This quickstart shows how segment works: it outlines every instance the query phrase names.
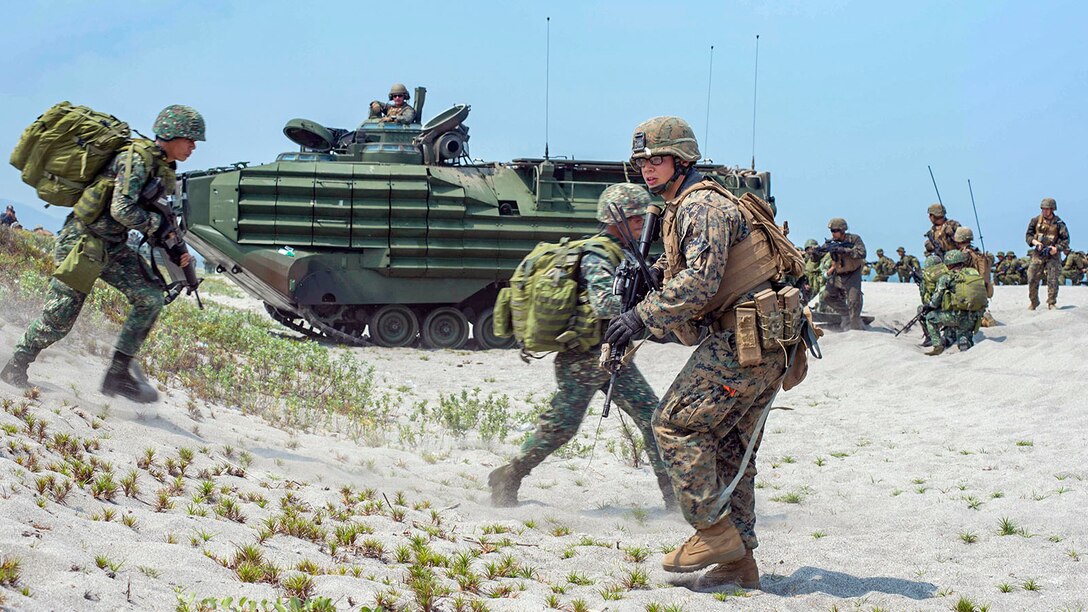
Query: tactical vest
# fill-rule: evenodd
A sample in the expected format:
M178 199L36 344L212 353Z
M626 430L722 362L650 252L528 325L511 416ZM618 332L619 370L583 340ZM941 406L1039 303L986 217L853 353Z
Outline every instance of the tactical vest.
M936 289L937 282L942 275L948 273L948 268L944 263L934 265L925 267L923 271L922 292L922 299L923 303L928 303Z
M977 312L985 310L987 303L987 295L985 281L975 268L965 267L958 270L949 272L951 276L952 288L943 295L941 310L951 310Z
M746 238L730 246L728 261L716 293L696 315L695 320L732 306L738 299L763 284L773 280L784 281L788 277L799 278L804 275L805 268L802 254L786 237L774 222L774 214L767 203L749 192L738 198L712 179L705 179L681 193L672 200L667 202L662 222L662 234L667 263L663 278L670 279L686 268L687 263L682 251L676 225L676 215L690 194L700 190L711 190L722 196L725 200L710 200L709 206L722 210L726 201L736 205L750 231Z
M863 267L866 263L865 258L861 258L839 253L834 253L830 255L835 265L832 273L842 275L849 274ZM851 234L844 234L844 240L849 241L848 239Z
M622 249L612 240L604 236L595 236L584 240L571 241L564 239L559 243L539 243L518 265L510 279L510 286L500 290L494 309L493 332L498 337L514 336L523 350L531 352L546 352L576 349L590 350L601 342L601 325L591 304L580 271L581 258L586 252L591 252L617 265L623 257Z
M940 247L942 253L946 253L951 250L956 249L954 238L955 231L960 225L956 222L947 219L941 226L932 226L928 233L929 239Z
M131 170L132 155L139 155L149 171L148 181L157 177L162 179L166 195L173 193L176 185L176 174L170 163L166 161L165 152L151 140L138 138L116 154L122 167L117 170L127 175ZM116 176L107 171L99 175L83 192L73 207L73 212L77 218L87 226L97 220L108 206L113 197ZM112 161L109 167L113 166Z

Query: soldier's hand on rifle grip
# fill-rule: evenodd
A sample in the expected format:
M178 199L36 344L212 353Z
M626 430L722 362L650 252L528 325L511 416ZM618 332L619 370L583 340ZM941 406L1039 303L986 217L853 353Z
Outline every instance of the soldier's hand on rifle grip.
M627 345L633 337L645 329L645 325L634 308L623 313L618 317L612 319L606 332L604 341L614 347L622 347Z
M660 288L662 286L664 277L664 271L659 268L649 267L649 273L651 277L652 281L651 288L654 289Z

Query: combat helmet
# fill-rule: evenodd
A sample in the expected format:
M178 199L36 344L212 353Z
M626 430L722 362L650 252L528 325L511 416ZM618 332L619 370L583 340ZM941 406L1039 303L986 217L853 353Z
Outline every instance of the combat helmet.
M901 253L905 254L905 248L902 246L901 246L897 248L897 253Z
M804 248L816 248L819 246L817 241L814 239L809 238L804 244Z
M879 248L876 251L877 255L883 255L884 253L883 249Z
M1040 205L1040 209L1045 209L1056 210L1057 207L1055 198L1043 198Z
M996 257L1000 259L1000 258L1004 258L1005 254L1005 252L1002 252L1000 251L996 253Z
M843 218L832 218L828 223L828 230L837 230L848 231L848 226L847 221Z
M191 107L183 105L172 105L163 109L158 115L153 126L153 132L157 138L166 141L178 138L186 138L196 141L205 141L205 122L201 114Z
M603 191L598 201L597 218L601 223L610 224L615 222L612 215L613 206L618 206L624 219L644 214L651 203L650 195L643 187L630 183L618 183L610 186Z
M401 83L394 83L391 87L388 97L389 101L393 99L394 95L403 95L405 100L406 101L410 100L410 95L405 85Z
M966 263L966 258L963 252L957 249L953 249L945 253L943 261L945 265L949 266Z
M925 267L929 267L937 265L941 265L942 261L941 257L935 254L930 254L925 261Z
M946 210L942 203L932 203L928 208L928 214L941 218L946 217Z
M1005 254L1006 257L1016 257L1016 256L1014 251L1007 251Z
M670 155L687 162L697 162L701 157L694 131L686 121L678 117L670 116L662 116L647 120L637 126L632 137L632 159L647 158L659 155Z
M953 240L958 243L962 243L971 242L973 239L973 231L969 227L963 226L959 226L954 233Z

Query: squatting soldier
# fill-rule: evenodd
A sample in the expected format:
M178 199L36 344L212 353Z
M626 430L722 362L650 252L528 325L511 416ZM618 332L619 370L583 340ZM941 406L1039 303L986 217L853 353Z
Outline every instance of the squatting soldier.
M493 504L500 507L515 506L521 481L538 465L575 435L585 416L588 405L598 390L604 391L608 384L611 373L599 366L600 344L587 351L576 349L557 352L554 363L558 389L548 409L541 414L536 429L523 444L517 456L510 463L492 471L488 478ZM613 391L613 398L620 407L631 416L642 435L646 452L668 509L676 508L675 493L660 456L651 425L651 418L659 399L636 366L632 363L620 370ZM597 318L604 322L622 312L622 298L612 294L614 268L621 262L604 256L603 251L586 250L579 264L579 288L584 291ZM641 234L644 216L650 204L650 196L643 187L628 183L609 186L599 198L597 219L605 224L605 230L596 237L620 247L620 229L609 212L615 204L625 213L625 222L633 237Z
M873 282L886 282L896 269L896 263L891 259L885 256L883 249L877 249L877 260L872 265L876 275Z
M946 218L946 210L942 203L933 203L927 209L932 226L930 230L923 235L926 239L924 245L926 255L935 254L941 257L949 250L955 249L954 236L955 231L960 225L957 221Z
M863 296L861 288L862 274L861 268L865 262L866 248L859 235L847 233L848 225L844 218L834 218L829 221L828 227L832 235L832 240L847 244L844 246L833 246L828 250L832 260L832 264L828 272L827 280L825 305L842 317L841 330L856 330L865 329L861 314L863 303Z
M948 272L948 268L944 263L942 258L932 254L926 257L925 267L922 273L922 279L919 285L919 289L921 300L920 310L924 309L925 305L929 303L936 289L937 284L940 278ZM922 326L924 338L922 346L928 347L933 346L933 338L930 336L928 328L923 324Z
M1055 214L1056 202L1053 198L1044 198L1040 203L1041 214L1029 221L1026 233L1026 241L1031 249L1030 253L1031 261L1028 267L1027 278L1029 293L1029 310L1035 310L1039 304L1038 290L1041 275L1045 270L1048 293L1047 302L1049 310L1055 308L1061 274L1061 254L1070 252L1070 239L1066 224Z
M917 257L907 254L904 247L900 246L897 250L900 259L896 265L896 271L900 282L916 282L918 276L921 272L921 265Z
M402 83L395 83L391 88L388 98L391 103L387 104L376 100L371 102L369 118L373 119L377 118L382 122L394 122L402 124L410 124L415 122L415 109L406 103L411 99L407 89Z
M939 355L954 342L962 352L974 346L974 333L978 330L982 314L987 304L984 282L975 268L969 267L962 252L954 249L945 254L944 261L949 270L940 278L930 299L922 308L926 312L925 325L934 347L927 355Z
M1005 260L1004 252L998 250L993 259L991 268L993 276L993 282L995 286L1002 284L1003 264Z
M989 256L977 250L973 245L973 230L965 225L956 229L954 236L957 249L961 251L966 261L966 265L975 269L984 281L988 300L992 298L994 291L991 270L991 261ZM982 317L982 326L988 327L995 326L997 322L989 311L985 311Z
M1071 281L1073 285L1078 285L1082 284L1086 272L1088 272L1088 258L1084 252L1080 251L1072 251L1066 258L1062 273L1062 284L1067 279Z
M752 551L758 544L755 532L755 458L762 435L756 429L759 417L775 398L785 371L785 353L781 350L764 350L761 360L742 366L736 344L736 302L746 302L774 276L758 278L768 261L750 251L756 240L746 240L753 231L739 205L693 167L701 157L691 125L678 117L656 117L637 126L632 139L632 163L639 168L648 188L666 201L662 232L665 254L653 265L663 276L663 287L611 322L605 342L621 345L646 328L660 338L673 331L685 344L698 342L696 322L708 323L705 336L669 388L653 418L654 432L684 515L696 531L684 544L664 556L661 566L669 572L693 572L713 564L720 564L705 577L716 582L732 582L746 588L759 587L759 573ZM757 259L749 266L730 265L748 255ZM736 489L729 493L728 482L741 473ZM751 462L741 460L750 444Z
M118 153L108 166L104 176L112 180L112 193L96 220L85 226L73 213L67 217L54 248L54 259L59 266L85 235L101 240L105 244L106 264L99 277L120 291L132 306L118 338L112 360L102 384L102 392L108 395L120 395L141 403L156 402L159 394L146 380L138 365L133 361L164 305L164 293L161 287L146 276L138 255L127 246L128 233L131 228L149 236L155 235L166 221L159 214L146 210L141 204L141 192L147 183L160 178L169 194L174 190L176 162L187 160L196 147L196 141L205 141L205 121L197 111L188 106L172 105L160 112L153 126L155 141L137 139ZM72 328L88 295L54 278L50 281L49 292L42 315L32 323L15 348L14 355L0 374L5 381L18 386L28 386L27 368L42 350L64 337ZM186 253L178 264L182 267L188 266L190 256Z
M1015 263L1011 271L1013 274L1014 282L1011 284L1021 285L1025 285L1027 277L1027 269L1030 263L1030 258L1026 256L1022 257L1015 257L1014 252L1007 252L1006 258L1013 258Z
M813 239L808 239L805 244L805 273L806 281L809 287L809 297L819 296L824 286L824 277L820 267L822 257L816 250L818 243Z

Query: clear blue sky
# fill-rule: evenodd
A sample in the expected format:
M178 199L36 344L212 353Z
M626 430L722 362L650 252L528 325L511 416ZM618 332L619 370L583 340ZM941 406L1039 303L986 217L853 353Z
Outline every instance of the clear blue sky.
M751 160L754 40L760 34L756 162L771 172L781 218L790 220L795 240L826 237L827 218L843 215L872 251L904 245L917 254L928 223L924 208L936 199L926 166L931 163L950 216L974 227L967 184L971 178L987 248L1024 250L1023 233L1042 196L1055 197L1077 248L1088 248L1088 216L1081 180L1088 169L1088 5L1082 2L790 2L421 2L410 3L314 2L28 2L6 5L0 45L5 62L0 87L0 141L8 152L25 126L51 104L65 99L113 113L147 134L159 109L174 102L196 106L207 118L208 136L182 170L240 161L263 162L293 147L280 132L287 119L302 116L336 127L353 127L363 118L367 101L383 97L395 80L428 87L425 119L458 102L472 104L470 151L474 157L498 161L544 153L546 17L551 16L550 153L602 160L626 158L633 126L652 115L673 114L687 118L704 141L710 45L714 45L709 134L702 151L716 162L747 166ZM0 197L36 207L41 205L9 165L0 170Z

